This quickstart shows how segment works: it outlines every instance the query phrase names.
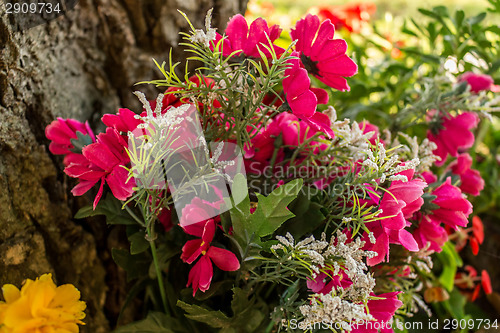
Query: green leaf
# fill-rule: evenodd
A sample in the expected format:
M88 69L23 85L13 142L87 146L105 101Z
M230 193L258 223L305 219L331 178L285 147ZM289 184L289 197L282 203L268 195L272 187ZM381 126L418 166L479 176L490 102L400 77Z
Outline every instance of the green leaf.
M444 17L449 17L449 15L448 8L444 6L437 6L432 9L434 13L438 16L438 18L442 19Z
M455 26L457 27L457 31L458 29L459 31L462 26L465 16L465 14L463 10L457 10L455 14Z
M106 222L109 224L120 224L129 225L138 224L126 211L122 209L122 203L117 199L109 192L104 200L100 200L95 210L90 206L82 207L75 215L75 219L80 219L91 216L104 215L106 216Z
M70 150L75 153L81 154L84 147L93 143L92 137L91 136L87 134L82 134L84 133L78 131L76 132L77 138L75 139L70 139L72 145L75 147Z
M426 10L428 9L419 8L418 11L422 14L429 17L436 19L439 19L439 15L432 11Z
M473 17L471 17L467 19L467 23L471 25L475 25L478 24L484 20L486 16L486 13L484 12L481 13Z
M232 188L233 198L238 199L234 201L238 203L233 206L233 207L230 211L231 220L235 236L238 240L242 240L247 238L246 230L246 222L250 214L250 201L248 193L248 187L246 179L243 175L237 174L233 180L233 184Z
M136 255L131 255L127 250L119 249L112 249L112 257L116 264L122 268L127 272L127 280L130 281L139 277L147 275L151 261L144 253Z
M144 290L148 284L149 283L151 283L151 280L145 279L138 279L130 289L127 294L126 299L122 305L117 321L119 323L124 312L128 306L135 298L139 293L140 292Z
M239 332L254 332L259 326L262 322L265 317L263 313L256 308L259 308L255 306L255 298L248 299L246 292L239 288L233 288L233 298L231 303L232 311L234 315L232 319L231 327L235 328Z
M177 303L177 305L188 313L184 316L190 319L207 324L212 327L217 328L226 328L230 327L231 319L226 316L225 314L220 311L216 311L207 309L193 304L188 304L179 300Z
M456 289L450 293L450 297L446 302L445 300L444 305L447 310L454 318L458 319L462 319L465 315L464 308L467 302L466 298Z
M258 206L255 212L250 217L248 224L251 233L255 233L261 237L263 237L271 234L280 227L283 222L295 216L287 207L297 196L302 188L303 180L301 179L296 179L288 183L277 188L266 197L260 194L257 194L258 202Z
M145 235L146 236L144 231L139 231L130 236L128 239L130 243L130 254L134 255L137 254L141 253L147 250L150 246L149 242L145 239Z
M176 329L183 326L181 326L177 319L170 317L163 313L159 312L150 312L146 318L140 321L134 322L125 326L123 326L115 330L114 333L175 333L171 328L172 326Z
M308 199L307 195L301 192L293 202L289 206L289 208L296 216L287 221L286 226L287 231L293 235L295 239L299 239L305 235L312 232L324 221L325 217L321 211L322 206L318 203ZM281 233L285 234L286 232Z
M443 265L443 269L439 278L439 280L443 286L450 292L453 290L455 276L457 271L457 266L462 264L462 262L455 250L454 245L450 242L446 242L441 253L437 253L438 260L439 259Z

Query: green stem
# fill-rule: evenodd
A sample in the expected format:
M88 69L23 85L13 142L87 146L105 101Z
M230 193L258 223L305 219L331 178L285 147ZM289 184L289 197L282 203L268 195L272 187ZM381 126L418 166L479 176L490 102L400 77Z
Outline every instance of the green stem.
M152 240L148 243L150 243L151 250L156 273L162 301L165 313L170 316L170 314L169 308L167 304L166 294L163 282L162 273L160 269L157 254L156 246L154 240Z
M274 321L271 320L265 330L266 333L270 333L272 330L274 326Z

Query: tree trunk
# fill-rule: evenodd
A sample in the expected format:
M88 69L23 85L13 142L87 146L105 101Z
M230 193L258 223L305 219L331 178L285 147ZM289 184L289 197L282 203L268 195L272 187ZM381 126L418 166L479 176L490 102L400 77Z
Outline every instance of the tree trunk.
M207 10L214 6L213 22L221 31L230 16L243 11L247 0L80 0L76 7L62 16L46 24L23 31L15 31L15 23L2 12L0 20L0 285L11 283L19 286L25 278L34 278L45 273L52 273L58 284L71 283L76 285L87 304L84 332L108 332L114 327L119 309L123 302L126 282L122 272L112 263L109 249L119 243L119 232L106 227L102 220L86 221L71 218L78 208L90 202L86 197L74 198L69 191L76 184L63 173L62 156L52 156L47 149L49 143L44 134L45 127L57 117L70 117L83 121L88 119L93 129L98 131L103 129L100 119L103 113L116 113L119 107L127 107L137 111L140 107L131 91L141 89L151 98L155 97L154 87L134 87L135 82L160 78L152 60L167 61L170 48L174 46L173 55L178 60L182 60L181 50L177 47L180 29L187 30L187 24L176 9L184 10L195 26L202 27Z

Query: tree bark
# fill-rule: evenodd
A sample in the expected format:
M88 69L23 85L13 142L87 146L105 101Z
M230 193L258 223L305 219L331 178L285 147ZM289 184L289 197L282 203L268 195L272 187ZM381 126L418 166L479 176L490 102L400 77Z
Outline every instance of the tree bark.
M172 46L174 59L182 60L178 32L187 29L187 24L176 9L184 10L195 26L202 27L207 10L214 7L213 22L221 31L229 17L244 10L247 0L80 0L75 8L49 23L23 31L16 32L12 21L3 12L0 16L0 269L0 285L11 283L20 286L24 279L51 273L58 284L71 283L77 286L87 304L84 332L108 332L114 327L118 311L123 301L126 282L122 272L111 262L110 248L121 242L119 232L106 227L103 220L85 221L72 218L79 207L90 202L86 197L74 198L69 191L76 184L63 173L62 156L52 156L47 148L49 143L44 134L45 127L57 117L72 118L89 122L95 131L104 129L100 119L103 113L114 113L121 107L141 109L131 92L140 88L151 98L156 97L154 87L134 86L135 82L160 78L152 60L168 61L168 52Z

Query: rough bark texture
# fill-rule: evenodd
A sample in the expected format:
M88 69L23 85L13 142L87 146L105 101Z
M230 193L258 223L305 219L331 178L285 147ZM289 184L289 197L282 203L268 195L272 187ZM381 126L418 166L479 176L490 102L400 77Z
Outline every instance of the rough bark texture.
M71 283L77 286L88 305L86 323L83 332L108 332L113 328L125 286L123 274L113 264L108 250L120 240L115 231L111 231L100 221L85 221L71 219L76 210L89 200L85 198L73 198L69 190L76 184L62 173L62 158L49 154L44 128L57 117L71 117L82 121L89 119L92 127L98 130L102 113L114 113L122 106L138 110L138 104L132 94L136 82L159 77L152 60L167 61L170 48L179 42L178 33L180 29L187 30L186 23L176 9L184 11L196 26L202 26L205 14L209 8L214 7L214 23L221 30L230 16L244 10L247 0L80 0L75 9L47 24L21 32L13 32L12 23L4 14L0 14L0 284L9 283L20 285L25 278L34 278L44 273L52 273L58 284ZM150 98L154 96L152 87L142 87ZM183 56L177 47L173 54L178 60Z

